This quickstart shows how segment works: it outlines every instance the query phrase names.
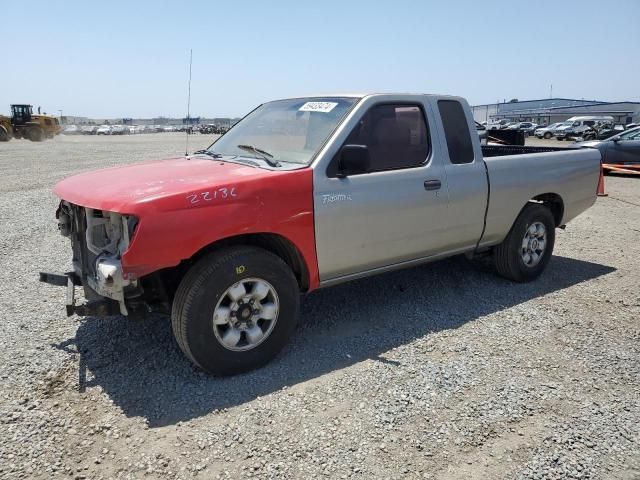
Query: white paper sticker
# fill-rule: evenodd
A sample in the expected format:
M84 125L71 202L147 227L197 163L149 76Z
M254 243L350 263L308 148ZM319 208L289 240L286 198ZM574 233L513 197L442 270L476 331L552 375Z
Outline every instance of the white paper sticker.
M338 103L332 102L307 102L298 110L305 112L307 111L312 112L318 112L327 113L329 112L338 105Z

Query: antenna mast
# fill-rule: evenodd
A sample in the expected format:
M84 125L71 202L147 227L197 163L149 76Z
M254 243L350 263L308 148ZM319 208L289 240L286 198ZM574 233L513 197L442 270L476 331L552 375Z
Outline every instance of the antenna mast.
M190 49L189 75L188 88L187 114L187 122L186 137L186 141L185 156L189 155L188 150L189 152L189 138L191 125L190 112L191 83L192 73L192 49Z

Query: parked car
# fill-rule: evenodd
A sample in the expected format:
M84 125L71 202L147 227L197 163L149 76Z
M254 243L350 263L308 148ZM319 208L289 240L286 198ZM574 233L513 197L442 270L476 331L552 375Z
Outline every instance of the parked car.
M595 148L599 150L601 154L603 164L626 165L640 165L640 126L618 134L605 140L586 141L574 144L577 147L584 147Z
M611 125L612 124L607 124L602 126L596 133L595 139L602 140L609 138L625 131L625 126L621 124ZM592 141L594 138L591 138Z
M129 134L129 128L122 125L113 125L111 129L111 134L114 135L120 135Z
M494 130L505 129L512 123L514 123L509 120L504 119L497 121L487 124L487 129L490 130Z
M77 135L81 133L81 128L75 125L66 125L62 131L63 135Z
M530 122L519 122L508 126L507 129L515 130L519 130L525 132L526 134L530 134L534 132L537 127L537 124Z
M101 125L101 126L97 128L96 133L98 135L111 135L112 133L112 127L108 125Z
M534 131L534 135L538 138L550 139L553 135L553 131L557 128L563 123L561 122L557 122L559 123L554 123L548 126L536 128Z
M40 280L67 287L67 313L97 316L169 309L178 344L188 358L208 373L233 374L265 365L286 344L299 318L301 293L384 272L460 254L493 256L497 273L515 282L528 282L542 274L552 256L556 228L565 225L595 202L600 170L600 153L595 149L501 146L481 146L469 105L460 97L412 94L376 94L361 96L295 98L264 103L206 149L185 157L82 173L61 181L53 189L61 201L56 214L60 233L71 240L74 272L67 276L43 273ZM74 295L75 285L83 285L88 303L76 306ZM344 303L342 310L361 307Z
M594 140L603 140L623 132L625 129L623 125L619 124L614 125L607 123L602 124L598 123L591 128L584 130L581 134L573 136L570 132L566 135L573 138L578 142Z
M599 127L595 124L591 126L588 125L572 126L562 131L559 137L557 137L558 141L563 139L568 141L570 140L583 139L593 139L597 134L596 132Z
M558 140L564 140L564 131L572 126L573 122L569 121L564 121L566 122L562 122L555 128L552 131L553 136Z
M169 125L170 126L165 126L163 129L164 132L174 132L176 131L176 127Z
M624 128L626 129L630 129L635 128L639 126L640 126L640 123L629 123L631 124L627 124Z
M87 135L94 135L97 133L98 127L94 125L84 125L86 126L82 126L81 130L82 134Z
M554 135L559 141L580 136L597 124L606 122L613 123L613 117L609 116L578 116L570 118L554 131Z

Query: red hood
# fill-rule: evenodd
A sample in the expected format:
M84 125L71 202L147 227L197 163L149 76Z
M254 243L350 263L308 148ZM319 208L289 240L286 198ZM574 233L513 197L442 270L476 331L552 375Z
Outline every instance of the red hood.
M124 213L135 213L138 205L157 199L180 194L185 195L197 190L240 183L246 180L271 175L272 171L212 159L179 157L172 159L149 162L88 172L69 177L59 182L54 188L55 194L62 199L81 206L103 210Z

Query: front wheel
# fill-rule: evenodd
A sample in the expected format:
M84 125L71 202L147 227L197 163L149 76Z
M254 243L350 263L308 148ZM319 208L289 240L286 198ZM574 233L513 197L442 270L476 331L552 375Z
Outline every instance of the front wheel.
M542 273L549 261L553 251L555 239L555 220L549 209L541 204L529 203L518 216L511 230L503 242L494 249L494 264L498 274L508 279L518 282L528 282L534 280Z
M34 142L39 142L43 140L44 134L43 130L39 127L31 127L27 130L27 134L26 137L30 140Z
M547 132L544 134L544 138L546 139L550 139L552 136L553 135L549 132Z
M187 273L178 287L172 309L172 323L174 335L181 349L191 361L209 373L219 375L231 375L261 367L270 361L286 344L296 325L299 313L300 295L298 283L292 271L281 258L263 249L252 247L234 247L212 253L198 261Z

